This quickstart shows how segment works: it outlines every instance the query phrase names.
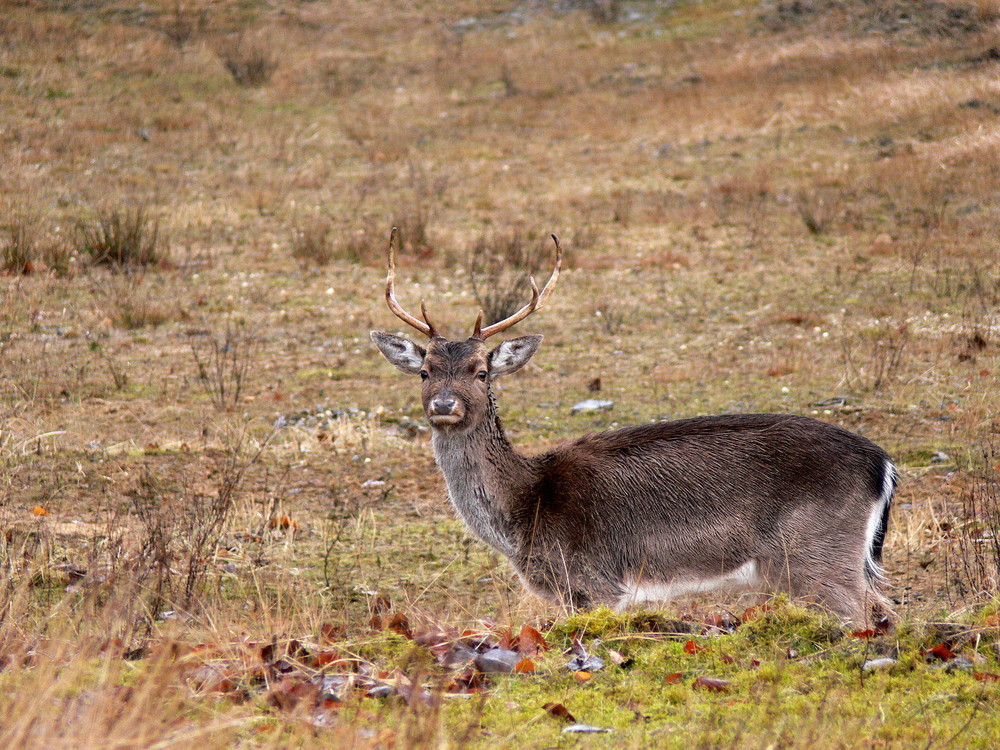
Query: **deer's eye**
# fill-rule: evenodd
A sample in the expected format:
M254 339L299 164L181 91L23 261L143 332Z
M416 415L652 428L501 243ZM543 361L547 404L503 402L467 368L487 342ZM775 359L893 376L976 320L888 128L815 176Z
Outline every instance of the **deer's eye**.
M486 370L480 370L476 376L480 381L484 382L488 379L488 374Z
M429 376L429 372L425 370L421 370L419 374L422 380L427 380Z

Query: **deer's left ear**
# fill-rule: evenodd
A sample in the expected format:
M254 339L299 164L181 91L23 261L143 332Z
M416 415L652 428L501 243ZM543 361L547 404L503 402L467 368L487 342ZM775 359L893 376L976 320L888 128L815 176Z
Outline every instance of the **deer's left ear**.
M494 377L515 372L526 364L537 350L543 338L543 335L529 335L502 342L489 353L490 374Z

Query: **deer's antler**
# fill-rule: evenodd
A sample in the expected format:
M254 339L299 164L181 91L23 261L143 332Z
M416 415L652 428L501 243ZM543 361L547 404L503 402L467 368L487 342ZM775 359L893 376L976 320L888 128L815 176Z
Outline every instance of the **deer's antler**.
M391 311L404 322L431 338L438 335L428 316L425 303L421 300L421 313L423 321L405 311L396 299L394 292L395 268L395 242L397 234L397 227L392 227L388 250L388 270L385 295L387 303Z
M482 328L483 314L481 311L476 322L473 337L484 340L511 327L522 320L541 307L551 294L554 288L559 275L562 257L562 251L557 235L551 235L556 247L556 254L554 270L540 293L532 276L528 278L532 292L531 301L509 317Z

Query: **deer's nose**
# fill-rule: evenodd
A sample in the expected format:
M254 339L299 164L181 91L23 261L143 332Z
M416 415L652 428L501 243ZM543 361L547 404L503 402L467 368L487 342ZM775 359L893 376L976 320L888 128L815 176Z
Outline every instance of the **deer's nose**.
M431 410L433 415L447 415L452 413L456 405L456 401L455 398L449 395L435 397L431 403Z

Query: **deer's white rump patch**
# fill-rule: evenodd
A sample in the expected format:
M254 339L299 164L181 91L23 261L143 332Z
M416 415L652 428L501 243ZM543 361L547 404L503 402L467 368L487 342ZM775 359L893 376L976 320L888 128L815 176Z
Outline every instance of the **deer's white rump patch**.
M617 611L632 605L646 601L665 602L684 596L701 594L716 591L734 592L762 590L764 583L758 572L756 560L749 560L738 568L718 576L678 579L667 582L659 582L629 579L624 582L626 590L616 605Z

